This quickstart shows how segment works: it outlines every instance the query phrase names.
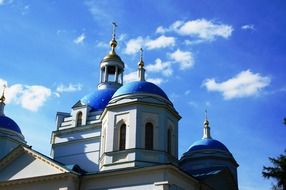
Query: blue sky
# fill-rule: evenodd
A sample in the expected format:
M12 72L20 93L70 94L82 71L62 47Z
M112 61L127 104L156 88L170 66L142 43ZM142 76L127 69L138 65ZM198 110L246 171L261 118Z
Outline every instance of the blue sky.
M285 69L286 29L286 2L281 0L268 1L256 0L251 1L217 0L185 0L179 1L171 0L159 1L147 0L121 1L63 0L59 1L15 0L0 0L0 84L6 84L7 107L4 112L18 123L28 143L36 150L48 155L50 151L50 134L55 128L55 116L58 111L69 112L74 104L85 95L96 89L99 77L99 63L109 50L109 43L112 31L111 22L116 21L118 25L117 32L117 52L125 63L125 82L133 80L139 58L138 49L143 46L145 67L147 71L147 79L159 85L167 94L182 117L179 124L179 152L180 156L195 141L201 138L205 110L207 108L212 132L212 137L224 143L233 154L240 166L238 170L240 190L270 189L271 181L263 179L261 175L262 165L269 165L268 156L276 156L285 150L286 127L281 123L286 115L284 103L286 99Z

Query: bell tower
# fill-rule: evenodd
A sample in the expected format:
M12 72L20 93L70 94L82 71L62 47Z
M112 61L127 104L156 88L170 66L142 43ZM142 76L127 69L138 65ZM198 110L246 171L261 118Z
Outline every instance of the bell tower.
M123 79L124 63L115 51L117 44L115 30L117 26L114 22L113 24L113 31L112 38L110 42L111 49L108 54L104 57L100 63L100 79L97 88L92 92L87 94L74 105L70 113L58 112L57 115L57 127L56 131L53 131L51 140L52 148L51 155L56 160L67 165L77 164L83 169L88 172L98 172L98 166L100 147L101 130L102 122L100 118L112 96L123 83Z
M117 25L113 21L113 30L112 39L110 42L111 49L107 56L104 57L100 64L100 82L98 86L99 89L109 88L112 87L119 88L123 83L123 78L124 64L120 57L117 55L115 49L117 45L116 36L116 29Z

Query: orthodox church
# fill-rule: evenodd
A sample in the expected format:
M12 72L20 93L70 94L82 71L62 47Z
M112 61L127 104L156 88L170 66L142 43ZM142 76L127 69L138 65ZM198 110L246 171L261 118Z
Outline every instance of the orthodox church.
M211 138L209 122L207 118L204 122L202 139L195 141L180 159L178 153L178 123L181 117L164 91L156 85L145 80L145 74L144 63L141 50L140 59L138 65L138 81L123 84L124 63L116 52L117 41L114 32L110 43L111 51L100 61L100 80L96 90L85 96L73 105L70 113L58 112L56 116L56 127L51 136L51 157L42 154L33 149L27 144L19 126L10 118L4 114L5 100L4 91L0 99L0 190L29 190L33 189L50 190L179 190L238 190L237 173L238 165L231 153L222 142Z

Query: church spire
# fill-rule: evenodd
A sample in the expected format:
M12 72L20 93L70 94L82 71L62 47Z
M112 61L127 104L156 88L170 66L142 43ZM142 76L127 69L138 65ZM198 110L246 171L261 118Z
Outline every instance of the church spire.
M6 99L5 96L5 91L6 85L3 85L2 97L1 95L0 100L0 116L3 116L4 114L5 100Z
M138 63L138 77L140 81L145 81L145 71L144 67L143 54L143 50L144 49L140 48L140 59Z
M116 36L116 30L117 24L114 22L112 23L113 27L112 36L112 40L110 41L110 45L112 49L110 53L111 54L116 54L115 49L117 45Z
M209 123L208 119L207 110L205 110L205 119L204 124L203 135L203 139L211 139L210 130Z

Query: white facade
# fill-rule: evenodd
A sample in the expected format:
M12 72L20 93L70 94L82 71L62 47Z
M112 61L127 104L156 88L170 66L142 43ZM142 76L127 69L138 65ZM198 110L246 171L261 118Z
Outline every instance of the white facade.
M56 127L51 136L51 158L41 154L25 145L24 137L19 139L24 143L12 144L12 138L0 137L0 145L6 147L5 151L6 156L0 160L0 190L18 190L39 189L44 190L48 189L63 190L144 190L148 189L153 190L220 190L224 183L232 189L236 190L237 181L231 179L236 170L231 164L229 168L221 170L216 175L207 176L203 179L195 178L192 173L182 169L178 154L178 123L181 118L166 94L157 86L152 83L145 81L145 72L142 51L138 65L138 81L123 85L124 63L115 51L117 44L114 33L110 44L112 49L100 64L100 79L97 89L77 102L72 108L70 113L57 112ZM186 167L194 169L208 169L208 165L229 164L222 159L217 162L209 156L207 150L203 150L195 154L193 161L189 161L190 157L186 157L182 162ZM209 128L205 128L205 136L210 138ZM0 133L6 130L2 127Z

